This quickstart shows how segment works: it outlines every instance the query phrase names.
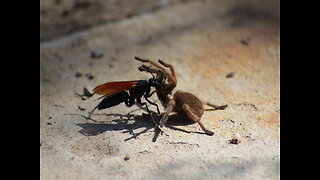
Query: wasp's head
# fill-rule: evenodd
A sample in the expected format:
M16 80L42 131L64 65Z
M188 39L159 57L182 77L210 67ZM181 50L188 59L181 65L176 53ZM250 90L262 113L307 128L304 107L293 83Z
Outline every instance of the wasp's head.
M150 78L148 82L151 86L156 87L161 87L161 84L158 79L154 78Z

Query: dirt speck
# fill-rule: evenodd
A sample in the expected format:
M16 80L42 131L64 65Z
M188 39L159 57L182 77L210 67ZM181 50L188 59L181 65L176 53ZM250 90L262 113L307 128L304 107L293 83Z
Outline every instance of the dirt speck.
M85 75L89 80L93 80L94 79L94 75L91 73L86 73Z
M78 109L82 111L85 111L86 109L84 105L83 104L79 104L81 105L78 105Z
M92 50L91 53L91 58L98 59L98 58L102 58L104 54L101 50Z
M75 74L75 78L76 76L78 78L83 76L83 73L82 72L78 70Z
M242 38L241 42L243 45L248 46L250 42L250 37L248 37L243 39Z
M131 158L130 157L129 155L125 155L124 160L127 161Z
M227 74L226 77L226 78L230 78L234 77L234 72L231 72Z

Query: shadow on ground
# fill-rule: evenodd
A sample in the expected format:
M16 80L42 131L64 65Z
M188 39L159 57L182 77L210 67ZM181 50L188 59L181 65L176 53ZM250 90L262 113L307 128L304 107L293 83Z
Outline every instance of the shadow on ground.
M137 138L140 135L145 133L154 128L155 132L153 140L155 142L160 132L156 129L153 122L148 114L136 115L131 114L129 113L125 115L121 114L107 114L105 113L101 114L97 114L95 115L100 115L116 117L118 119L114 119L110 121L104 121L92 122L76 124L82 128L79 132L84 135L87 136L94 136L98 135L107 131L119 131L126 130L122 133L128 133L133 136L129 138L125 139L125 141L126 141ZM159 121L159 118L158 118L156 113L152 111L151 110L152 116L155 120L155 121ZM143 130L137 133L133 132L141 128L145 128ZM87 119L87 118L83 116L83 118Z
M163 133L157 128L155 126L152 120L148 114L136 115L130 113L134 112L132 111L127 114L123 115L124 114L108 114L106 113L94 114L94 116L110 116L118 118L110 121L96 121L92 119L82 115L81 117L89 121L92 120L94 121L90 122L77 124L77 126L81 127L80 133L86 136L95 136L103 133L107 131L123 131L123 133L128 133L132 136L124 140L125 142L132 139L136 139L140 135L145 133L154 128L154 134L152 142L156 142L158 136ZM169 116L165 127L173 130L182 132L187 133L195 133L199 134L208 135L204 132L190 131L176 127L177 126L185 126L196 123L187 118L183 115L179 114L173 114ZM159 123L161 118L156 112L152 111L151 110L152 116L156 123ZM141 128L145 128L143 130L137 133L133 132Z

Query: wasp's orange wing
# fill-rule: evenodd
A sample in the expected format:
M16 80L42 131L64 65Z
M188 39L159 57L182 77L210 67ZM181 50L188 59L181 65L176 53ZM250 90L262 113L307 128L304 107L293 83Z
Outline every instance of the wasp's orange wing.
M99 85L93 89L93 92L97 94L102 95L99 99L109 96L117 92L124 90L128 90L134 87L135 87L138 82L139 81L121 81L117 82L109 82Z

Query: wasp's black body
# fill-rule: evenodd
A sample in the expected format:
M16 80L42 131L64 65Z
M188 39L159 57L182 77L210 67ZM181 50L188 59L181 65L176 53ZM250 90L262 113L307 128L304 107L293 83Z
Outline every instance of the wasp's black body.
M157 107L158 114L160 115L160 112L157 104L151 102L148 98L151 97L154 92L150 93L151 87L156 87L161 86L161 85L158 80L154 78L150 78L149 80L139 80L137 84L132 88L129 90L123 90L104 98L91 112L90 114L92 114L94 110L98 108L98 110L100 110L112 107L120 104L124 102L127 107L131 107L134 103L136 99L137 103L141 105L145 105L150 116L151 114L148 107L146 102L142 102L141 100L142 96L146 99L147 102Z

